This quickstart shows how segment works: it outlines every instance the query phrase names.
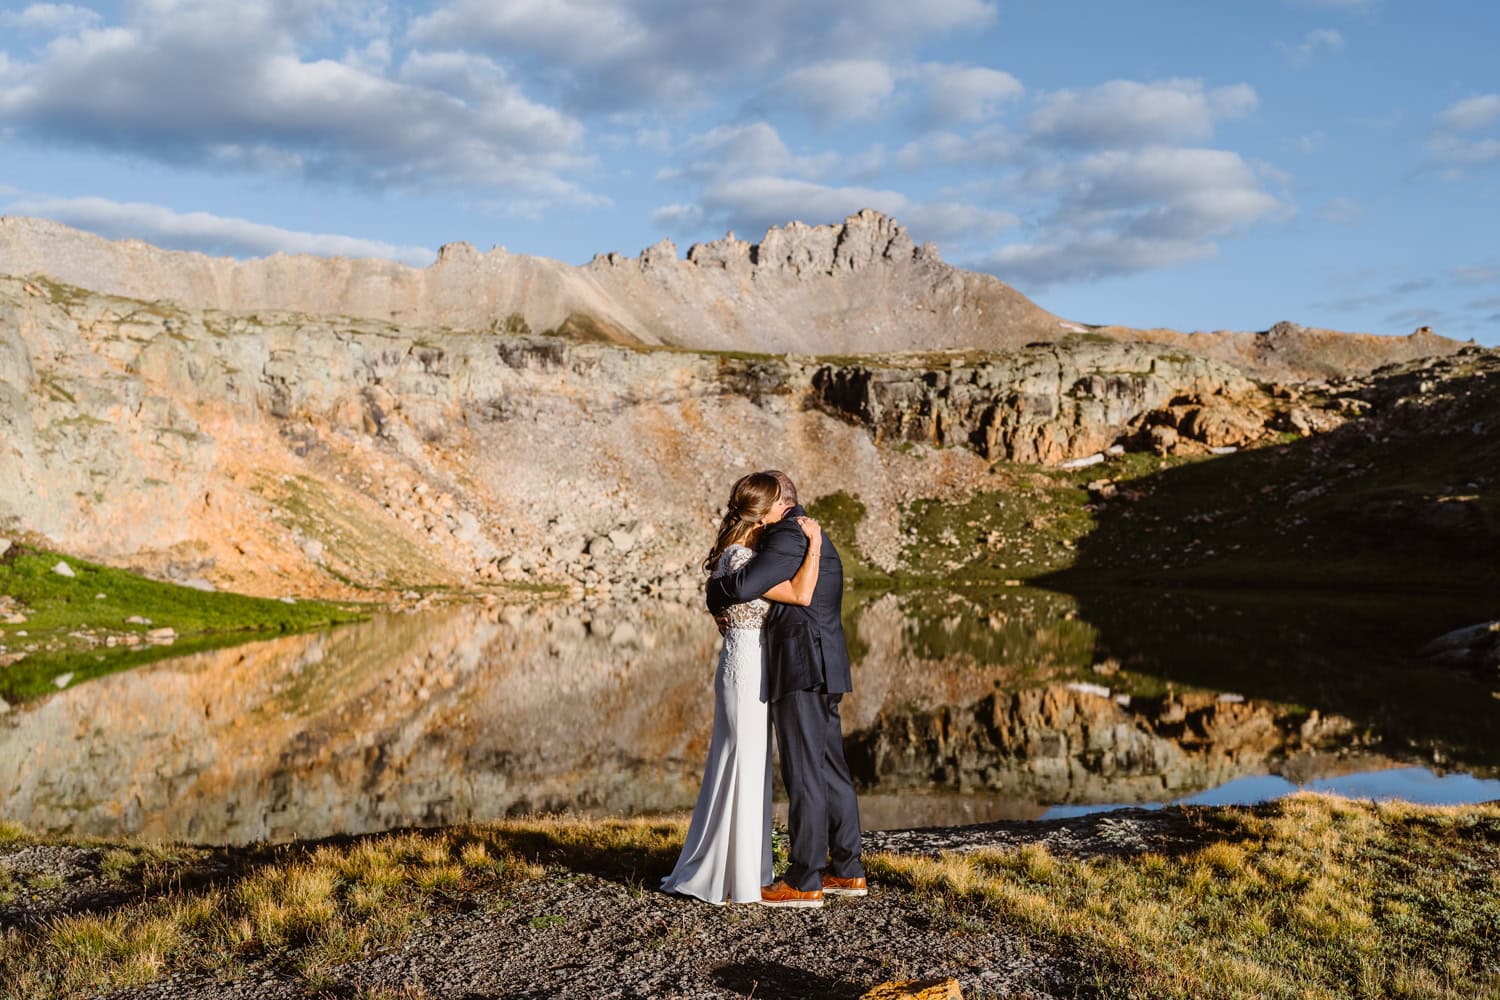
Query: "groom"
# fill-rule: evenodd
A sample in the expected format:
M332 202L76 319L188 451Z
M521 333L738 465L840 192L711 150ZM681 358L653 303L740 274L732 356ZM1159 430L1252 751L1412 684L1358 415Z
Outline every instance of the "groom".
M864 896L868 889L860 859L861 835L856 796L843 750L839 703L843 694L852 690L850 663L841 625L842 569L837 551L825 533L820 546L820 571L809 607L773 603L762 634L766 660L762 697L770 706L789 803L790 865L783 878L762 890L762 903L773 906L821 907L824 894ZM750 601L796 575L809 543L795 520L806 513L797 503L796 486L784 472L766 471L780 483L780 499L760 537L757 556L737 572L708 581L708 609L717 617L728 605Z

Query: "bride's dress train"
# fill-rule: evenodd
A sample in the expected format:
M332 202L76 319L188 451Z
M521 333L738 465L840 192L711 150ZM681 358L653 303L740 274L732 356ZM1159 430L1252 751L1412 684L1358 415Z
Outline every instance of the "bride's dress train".
M726 609L732 625L726 633L715 677L715 707L711 743L699 796L683 850L672 873L662 881L663 890L697 897L713 904L759 902L761 887L772 882L771 823L770 722L766 704L761 701L762 675L761 632L770 604L762 599ZM753 557L753 550L735 544L721 554L714 577L737 570Z

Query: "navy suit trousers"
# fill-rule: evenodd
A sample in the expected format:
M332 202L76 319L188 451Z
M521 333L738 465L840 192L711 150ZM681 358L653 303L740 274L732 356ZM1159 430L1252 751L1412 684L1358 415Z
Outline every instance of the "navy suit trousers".
M842 694L811 690L790 692L770 704L788 802L790 845L790 866L784 878L789 886L804 891L821 888L822 872L841 878L862 877L865 873L860 860L861 832L856 794L844 755L839 704Z

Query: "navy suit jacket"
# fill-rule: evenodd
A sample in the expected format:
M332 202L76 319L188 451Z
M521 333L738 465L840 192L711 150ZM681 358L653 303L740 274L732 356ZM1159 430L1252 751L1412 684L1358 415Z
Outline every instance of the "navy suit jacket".
M841 622L843 575L841 562L835 547L826 534L822 537L818 580L808 607L773 603L764 628L763 643L766 667L762 692L763 701L772 702L795 690L825 690L832 694L852 691L850 663ZM754 600L779 583L791 580L800 566L809 542L794 519L805 514L799 505L788 511L783 520L763 528L756 557L736 572L708 581L707 605L715 616L728 605Z

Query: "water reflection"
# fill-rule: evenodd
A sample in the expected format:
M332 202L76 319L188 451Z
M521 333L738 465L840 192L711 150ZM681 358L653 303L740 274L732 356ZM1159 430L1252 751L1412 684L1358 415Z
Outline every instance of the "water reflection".
M551 810L622 814L691 808L711 725L711 672L719 639L699 609L655 600L584 608L550 604L484 609L476 606L405 615L183 657L76 686L0 717L0 814L38 830L231 842L362 832ZM1306 603L1151 594L1080 597L1015 587L997 592L854 595L848 615L857 685L844 710L851 763L866 791L866 821L872 828L1036 817L1050 805L1166 802L1263 774L1301 782L1439 757L1448 767L1490 775L1497 764L1496 703L1475 679L1411 667L1399 655L1409 644L1484 615L1451 603L1402 610L1400 637L1379 626L1389 614L1358 600L1309 612Z
M1408 767L1339 775L1297 783L1278 775L1259 775L1236 779L1216 788L1177 800L1181 804L1210 805L1246 805L1275 799L1303 790L1376 801L1394 800L1430 804L1476 803L1500 800L1500 780L1479 778L1465 774L1439 774L1427 768ZM1066 818L1119 808L1120 804L1100 804L1084 806L1060 806L1045 810L1040 817L1046 819Z

